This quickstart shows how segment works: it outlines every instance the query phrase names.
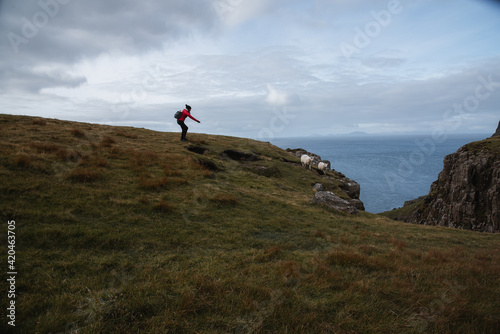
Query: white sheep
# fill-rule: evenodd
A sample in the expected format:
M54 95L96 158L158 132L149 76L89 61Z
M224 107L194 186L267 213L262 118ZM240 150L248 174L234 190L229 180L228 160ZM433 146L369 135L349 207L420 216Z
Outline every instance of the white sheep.
M320 162L319 164L318 162L318 169L325 172L326 171L328 171L329 167L328 168L328 163L324 162Z
M309 169L311 169L312 162L312 158L310 156L306 155L302 155L301 158L301 163L303 167L305 167L309 166Z

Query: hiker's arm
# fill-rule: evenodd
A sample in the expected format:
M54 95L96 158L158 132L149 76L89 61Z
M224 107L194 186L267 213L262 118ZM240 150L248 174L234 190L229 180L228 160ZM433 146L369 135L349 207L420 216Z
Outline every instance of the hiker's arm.
M189 117L195 121L199 123L201 122L199 121L195 118L189 114L188 115Z

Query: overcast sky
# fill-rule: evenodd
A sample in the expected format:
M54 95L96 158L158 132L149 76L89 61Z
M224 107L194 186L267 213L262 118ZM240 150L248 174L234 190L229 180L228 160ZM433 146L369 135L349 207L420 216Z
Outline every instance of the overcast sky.
M180 131L173 114L187 103L193 107L192 113L202 124L187 120L190 131L253 138L267 141L277 137L340 134L362 131L368 133L401 133L443 131L461 133L494 133L500 117L500 4L485 0L147 0L0 0L0 112L96 123L142 127L163 131Z

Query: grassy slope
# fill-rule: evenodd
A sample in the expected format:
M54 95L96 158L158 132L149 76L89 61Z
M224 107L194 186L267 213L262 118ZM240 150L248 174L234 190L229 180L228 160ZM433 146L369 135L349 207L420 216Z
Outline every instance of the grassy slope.
M1 240L6 240L8 220L16 220L17 313L16 330L20 333L276 333L423 333L493 333L500 325L500 236L448 229L404 224L366 213L350 216L311 204L311 183L322 182L340 195L336 179L325 181L316 173L286 161L299 161L286 152L267 143L231 137L191 134L192 143L209 149L205 155L194 154L178 141L179 133L163 133L146 130L0 115ZM242 162L222 158L220 153L227 149L258 153L262 161ZM2 293L2 320L0 331L8 330L5 319L6 293ZM221 171L209 171L198 159L214 163ZM2 279L0 290L7 291L7 281Z
M409 205L403 207L380 213L378 214L386 217L396 220L404 221L410 216L412 212L421 206L425 205L425 201L426 200L422 199L418 201Z
M464 145L464 149L468 151L481 152L479 151L492 152L496 154L500 154L500 136L494 136L496 137L491 137L487 139L470 143L466 145Z

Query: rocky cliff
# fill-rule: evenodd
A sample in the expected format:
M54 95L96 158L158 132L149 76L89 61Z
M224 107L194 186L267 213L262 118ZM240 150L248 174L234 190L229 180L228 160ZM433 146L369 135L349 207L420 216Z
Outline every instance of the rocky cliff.
M499 136L500 136L500 120L499 123L495 133L494 133L492 137Z
M418 208L414 210L406 220L408 222L429 225L438 225L487 232L500 232L500 137L494 137L489 139L468 144L459 149L456 153L446 156L444 160L444 168L438 176L438 180L433 183L429 194Z

